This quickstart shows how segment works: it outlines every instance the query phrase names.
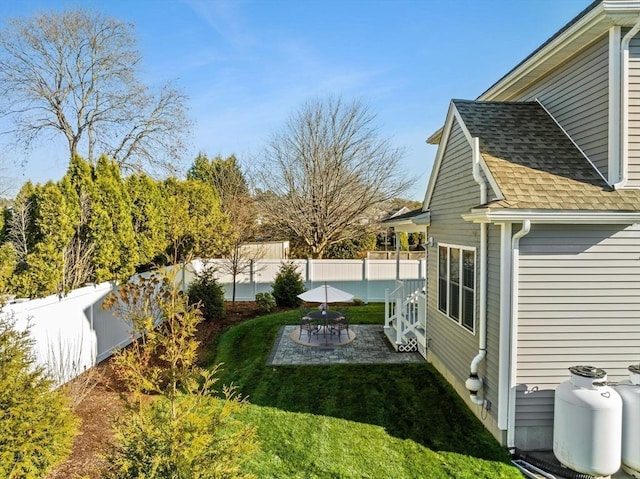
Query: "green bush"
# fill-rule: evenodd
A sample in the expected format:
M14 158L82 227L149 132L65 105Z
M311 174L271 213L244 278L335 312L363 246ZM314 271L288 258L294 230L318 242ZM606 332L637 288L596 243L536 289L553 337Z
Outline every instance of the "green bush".
M77 422L68 405L66 397L59 391L52 390L53 383L47 376L43 368L37 365L32 352L33 342L28 331L17 331L13 319L0 316L0 477L11 479L33 479L42 477L70 453L77 426Z
M266 292L264 293L256 293L255 300L257 305L260 312L266 313L270 312L275 308L276 304L275 300L272 294Z
M187 292L190 304L198 304L201 312L205 320L219 319L224 316L225 312L224 299L224 287L217 282L215 269L208 267L199 272L190 285Z
M235 415L244 409L246 401L235 393L233 388L223 386L221 392L217 387L217 366L210 370L203 370L197 366L197 328L202 320L202 314L175 285L175 276L149 278L126 284L115 293L108 295L103 304L131 326L134 334L142 339L116 352L113 358L116 371L131 391L125 398L127 412L115 425L115 439L113 448L107 458L108 464L106 477L117 479L193 479L254 478L241 472L243 462L259 448L255 442L256 428L238 422ZM163 326L153 329L153 317L163 318Z
M226 478L243 479L256 479L254 475L243 473L243 464L258 451L255 426L242 424L236 417L244 408L246 403L238 399L227 389L225 398L217 399L202 391L189 394L180 394L173 402L161 397L129 407L129 414L124 415L115 425L116 446L109 455L106 477L112 479L135 479L142 478L165 479L222 479Z
M302 300L296 296L306 291L302 277L294 263L289 261L282 264L274 281L273 286L273 296L278 307L296 307L302 304Z

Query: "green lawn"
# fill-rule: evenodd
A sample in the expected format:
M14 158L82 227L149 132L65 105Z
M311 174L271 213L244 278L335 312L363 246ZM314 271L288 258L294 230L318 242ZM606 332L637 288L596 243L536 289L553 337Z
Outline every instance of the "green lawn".
M253 405L245 413L246 419L258 426L262 450L247 466L260 478L467 478L521 478L519 471L510 465L508 454L481 425L451 388L429 364L304 366L265 366L280 326L295 323L299 312L291 311L257 318L234 327L224 333L218 341L212 363L224 363L220 378L223 384L234 383ZM353 323L381 324L383 320L383 304L348 307L348 313Z

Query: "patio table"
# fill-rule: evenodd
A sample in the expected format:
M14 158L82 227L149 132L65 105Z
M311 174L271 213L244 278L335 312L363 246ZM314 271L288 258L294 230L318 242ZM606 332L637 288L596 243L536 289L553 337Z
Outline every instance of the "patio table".
M319 322L320 323L324 322L323 329L324 327L324 331L325 343L327 331L329 327L329 321L332 321L341 319L344 317L341 312L328 310L321 311L311 311L305 315ZM330 331L330 334L333 334L333 331Z

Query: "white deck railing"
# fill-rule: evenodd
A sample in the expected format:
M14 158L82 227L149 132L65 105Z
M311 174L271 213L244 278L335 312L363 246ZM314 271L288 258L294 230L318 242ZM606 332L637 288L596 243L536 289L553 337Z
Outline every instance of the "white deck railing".
M394 346L399 350L413 350L415 346L423 355L426 350L426 297L424 280L408 280L400 281L396 280L395 288L391 291L387 290L385 297L385 326L389 339L395 342Z

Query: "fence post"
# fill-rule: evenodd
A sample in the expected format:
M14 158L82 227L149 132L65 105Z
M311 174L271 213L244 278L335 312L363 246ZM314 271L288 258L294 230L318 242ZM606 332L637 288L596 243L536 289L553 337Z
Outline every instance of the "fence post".
M369 263L368 258L364 258L363 261L363 268L362 273L363 277L362 281L364 282L364 295L365 297L363 298L364 302L368 304L369 294Z
M385 304L384 308L385 325L388 326L390 325L389 318L390 314L389 301L389 289L385 287Z
M255 266L254 259L250 259L249 272L249 277L250 275L249 281L252 286L254 301L257 293L257 284L255 276Z

